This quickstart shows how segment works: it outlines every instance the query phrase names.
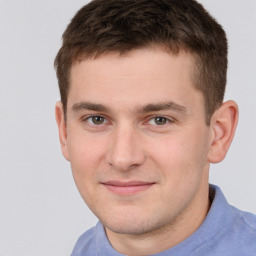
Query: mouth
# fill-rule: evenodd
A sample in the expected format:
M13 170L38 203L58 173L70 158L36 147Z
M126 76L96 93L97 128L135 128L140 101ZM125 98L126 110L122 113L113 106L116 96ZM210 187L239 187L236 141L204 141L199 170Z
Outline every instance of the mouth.
M110 181L102 183L109 191L115 194L120 195L127 196L131 195L135 195L148 189L154 185L156 183L152 182L136 181L123 182L119 181Z

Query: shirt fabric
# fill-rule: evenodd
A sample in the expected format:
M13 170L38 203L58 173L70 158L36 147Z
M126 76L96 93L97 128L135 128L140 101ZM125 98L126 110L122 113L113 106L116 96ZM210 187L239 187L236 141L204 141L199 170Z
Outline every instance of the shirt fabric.
M201 256L205 255L210 256L256 256L256 215L246 212L241 211L234 207L229 205L219 187L211 185L210 189L212 197L212 202L211 207L206 218L200 227L189 237L177 245L167 250L157 254L153 254L156 256ZM109 242L102 224L99 221L96 226L85 232L78 240L71 255L72 256L123 256L125 255L116 251Z

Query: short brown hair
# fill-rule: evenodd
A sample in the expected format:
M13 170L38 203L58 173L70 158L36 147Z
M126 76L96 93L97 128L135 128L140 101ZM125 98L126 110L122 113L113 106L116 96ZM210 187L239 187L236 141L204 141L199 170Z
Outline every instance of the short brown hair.
M152 45L161 45L173 53L177 55L181 49L189 52L195 57L195 68L193 81L196 88L203 93L205 102L206 122L208 124L213 113L222 103L224 96L226 83L227 63L227 53L228 49L226 35L220 24L203 8L203 6L194 0L94 0L80 9L71 21L63 35L63 44L56 57L55 61L55 65L64 112L66 112L70 71L72 63L79 58L96 58L104 53L111 52L118 52L122 54L128 51Z

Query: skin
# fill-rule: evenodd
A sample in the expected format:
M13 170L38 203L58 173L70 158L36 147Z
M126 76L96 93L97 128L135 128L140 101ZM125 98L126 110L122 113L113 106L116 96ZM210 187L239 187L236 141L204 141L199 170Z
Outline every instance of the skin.
M188 237L201 225L206 216L210 206L208 195L209 187L208 183L209 167L211 162L216 163L224 158L234 135L238 114L237 105L232 101L224 103L213 115L209 127L205 122L204 99L202 93L193 87L193 56L182 51L177 57L157 47L153 47L132 51L125 55L110 52L95 59L77 61L72 65L70 87L68 98L66 123L61 103L56 103L56 116L63 155L70 162L75 182L81 195L88 206L104 225L109 241L116 250L127 255L145 255L158 253L174 246Z

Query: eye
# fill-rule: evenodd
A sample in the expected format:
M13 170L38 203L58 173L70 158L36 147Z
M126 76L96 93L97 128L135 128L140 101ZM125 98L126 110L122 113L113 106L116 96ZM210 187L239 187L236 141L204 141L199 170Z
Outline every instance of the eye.
M161 116L157 116L155 117L151 119L150 119L148 123L152 125L162 126L170 122L173 122L169 119Z
M104 117L100 116L91 116L87 118L86 117L86 121L87 121L92 125L100 125L105 124L106 120Z

